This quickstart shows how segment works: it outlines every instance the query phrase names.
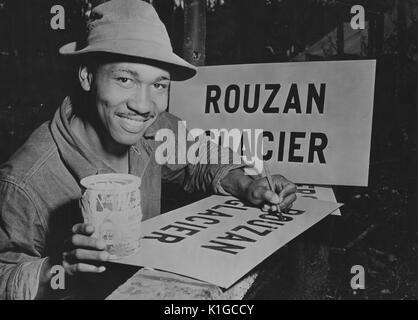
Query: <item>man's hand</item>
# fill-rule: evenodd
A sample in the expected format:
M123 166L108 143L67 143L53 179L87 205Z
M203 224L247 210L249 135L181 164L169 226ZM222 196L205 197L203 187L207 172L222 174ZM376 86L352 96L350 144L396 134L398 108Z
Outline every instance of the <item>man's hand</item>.
M272 179L275 189L273 193L270 188L266 177L255 179L247 186L246 195L246 200L252 204L258 206L263 206L263 210L267 211L270 210L276 211L277 208L281 211L291 208L293 203L296 199L296 185L291 182L281 175L272 175Z
M40 280L36 299L55 298L58 293L51 290L51 279L52 277L51 270L57 263L62 264L67 274L72 275L83 273L100 273L105 271L105 267L99 265L103 262L108 260L109 254L104 250L106 246L104 242L93 238L91 236L94 232L94 227L88 224L81 223L73 226L72 230L73 236L65 242L69 248L68 251L62 254L62 258L56 256L47 258L42 267Z
M67 252L63 252L63 266L67 274L73 275L73 274L86 272L91 273L100 273L105 271L105 266L100 266L100 262L104 262L108 260L109 254L105 251L106 245L103 241L90 237L94 232L94 226L84 223L80 223L73 226L72 230L73 234L69 242L71 249Z
M266 177L254 179L244 173L244 169L236 169L231 171L222 179L221 183L224 190L235 196L256 206L261 207L266 211L271 209L276 211L276 209L285 210L290 208L296 199L296 185L280 175L272 175L275 192L271 191Z

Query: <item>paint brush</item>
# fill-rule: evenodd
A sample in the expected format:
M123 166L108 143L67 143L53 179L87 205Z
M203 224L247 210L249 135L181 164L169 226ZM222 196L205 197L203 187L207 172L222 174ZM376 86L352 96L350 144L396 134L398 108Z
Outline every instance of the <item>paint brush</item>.
M275 193L275 186L271 176L270 171L268 167L267 163L264 163L264 169L267 181L268 181L269 187L271 191ZM280 217L282 217L282 214L280 210L279 205L274 205L277 209L277 210L273 210L273 205L272 207L272 211L276 212L277 211Z

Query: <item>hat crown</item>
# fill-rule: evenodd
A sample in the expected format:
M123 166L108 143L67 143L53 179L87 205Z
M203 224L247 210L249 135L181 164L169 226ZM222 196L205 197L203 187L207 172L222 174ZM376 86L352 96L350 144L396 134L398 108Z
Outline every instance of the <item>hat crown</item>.
M173 52L170 39L168 33L153 6L141 0L112 0L94 7L87 22L86 33L81 41L72 42L67 44L60 48L60 53L64 55L75 56L92 53L102 53L141 58L142 62L159 67L168 71L171 75L171 79L180 81L188 79L194 76L197 70L196 67L184 60Z
M139 0L113 0L101 4L93 8L88 21L89 26L93 26L104 23L109 23L117 21L134 21L141 19L148 21L150 23L161 23L159 18L153 6L146 2Z
M159 43L164 46L172 50L171 43L168 33L164 25L161 21L153 6L146 2L139 0L112 0L99 5L93 8L87 23L87 29L88 37L87 42L90 43L108 38L115 39L145 40Z

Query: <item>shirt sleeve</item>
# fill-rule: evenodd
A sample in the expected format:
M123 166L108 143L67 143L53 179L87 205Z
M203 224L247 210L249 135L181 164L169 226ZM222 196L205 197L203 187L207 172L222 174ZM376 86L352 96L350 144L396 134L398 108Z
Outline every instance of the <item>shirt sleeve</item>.
M0 300L24 300L35 299L38 289L41 268L45 258L42 258L40 253L43 241L42 228L40 224L35 206L26 192L15 183L0 179Z
M230 195L223 188L221 184L222 180L231 170L248 167L241 159L240 155L228 148L223 147L212 141L210 137L202 134L193 139L186 130L184 122L178 120L175 126L171 126L167 129L165 138L163 143L158 146L155 154L157 161L163 164L162 179L165 181L175 182L181 184L186 191L191 192L196 191L226 195ZM168 137L171 133L175 133L173 137Z

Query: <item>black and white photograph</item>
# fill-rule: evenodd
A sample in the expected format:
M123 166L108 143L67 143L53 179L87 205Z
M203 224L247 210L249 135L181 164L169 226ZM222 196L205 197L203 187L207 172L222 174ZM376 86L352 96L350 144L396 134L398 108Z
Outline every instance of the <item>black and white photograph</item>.
M260 300L417 300L418 289L418 0L0 0L0 300L123 300L160 301L157 306L143 305L153 316L161 318L252 318L275 306L261 307Z

